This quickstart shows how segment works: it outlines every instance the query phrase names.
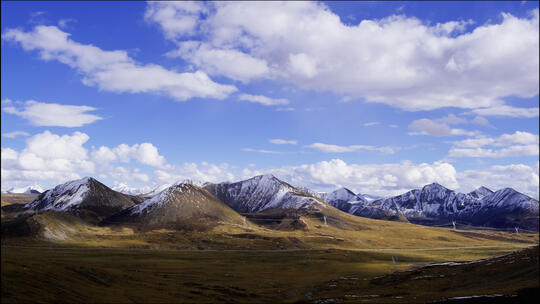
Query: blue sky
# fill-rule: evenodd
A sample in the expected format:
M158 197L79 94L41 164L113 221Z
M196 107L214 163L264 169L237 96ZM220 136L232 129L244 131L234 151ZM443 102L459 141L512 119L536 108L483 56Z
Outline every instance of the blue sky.
M464 192L483 185L496 189L511 187L538 198L538 2L297 2L293 3L221 2L217 3L71 2L2 2L2 113L2 190L35 184L47 188L65 180L91 175L113 187L150 188L185 178L215 182L245 178L269 172L296 185L324 192L344 185L357 192L390 196L434 181Z

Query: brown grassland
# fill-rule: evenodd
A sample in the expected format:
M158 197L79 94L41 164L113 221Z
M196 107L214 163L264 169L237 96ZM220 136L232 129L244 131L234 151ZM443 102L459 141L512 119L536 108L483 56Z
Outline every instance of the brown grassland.
M206 231L185 231L167 230L139 231L129 227L91 225L73 216L46 211L33 217L39 228L34 236L2 237L1 303L43 302L116 303L255 303L305 302L322 303L338 302L371 303L438 301L454 297L493 294L512 295L532 287L538 288L538 249L514 254L512 259L486 262L454 266L418 268L422 265L449 261L462 262L494 257L538 244L538 233L513 233L484 230L456 230L415 225L409 223L367 219L346 214L330 215L327 226L320 218L302 217L303 229L287 229L287 219L283 220L278 228L259 225L248 220L246 225L222 223ZM2 212L2 226L16 215Z

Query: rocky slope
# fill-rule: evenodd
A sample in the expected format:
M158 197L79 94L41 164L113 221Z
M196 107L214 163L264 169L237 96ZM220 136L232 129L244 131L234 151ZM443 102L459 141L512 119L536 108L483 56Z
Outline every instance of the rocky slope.
M31 202L25 205L25 208L40 212L47 210L60 211L68 211L75 212L86 211L99 218L109 216L124 209L132 206L140 202L136 197L123 194L113 190L94 179L86 176L85 178L64 183L44 192Z
M348 213L354 213L358 206L363 203L367 203L369 201L361 197L356 195L350 190L346 188L342 187L332 192L326 193L320 193L319 197L331 205L339 209Z
M247 180L233 183L207 184L203 187L233 209L239 212L246 213L255 213L270 209L295 209L305 211L318 211L328 207L324 202L308 193L292 186L278 179L272 175L260 175Z
M243 222L243 217L219 200L206 190L194 185L185 183L180 183L171 186L141 203L113 215L102 222L105 225L126 224L134 226L143 230L157 229L159 228L193 230L206 230L220 223L224 223L241 225Z
M422 189L415 189L398 196L370 201L352 199L352 208L341 202L335 206L354 215L378 219L405 218L411 222L423 224L436 224L447 223L451 221L458 221L468 224L501 228L508 228L519 227L523 229L538 230L538 200L533 199L510 188L507 188L494 192L484 187L479 188L467 194L459 193L435 183L424 186Z

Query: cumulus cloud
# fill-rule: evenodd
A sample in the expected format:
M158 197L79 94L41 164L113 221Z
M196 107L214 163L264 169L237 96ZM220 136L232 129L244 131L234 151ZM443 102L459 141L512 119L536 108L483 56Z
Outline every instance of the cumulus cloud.
M343 146L330 144L320 143L314 143L307 146L309 148L315 149L323 152L330 153L340 153L353 152L363 150L372 151L376 151L387 154L394 154L400 148L394 147L378 147L367 145L355 145Z
M204 182L213 182L215 183L227 181L232 181L235 179L235 175L231 171L231 167L225 163L217 165L205 162L198 163L186 163L179 165L172 166L166 170L156 170L155 172L156 180L161 183L171 183L180 180L188 179L199 183Z
M238 95L239 100L248 101L254 103L259 103L266 106L272 106L283 105L290 104L288 100L283 98L279 98L277 99L268 97L261 95L239 94L241 95Z
M146 187L151 185L169 184L179 180L189 179L199 182L213 182L234 181L260 174L270 173L296 186L306 187L318 191L330 191L340 187L346 187L356 192L384 196L397 195L433 182L437 182L451 189L467 192L483 185L495 190L505 187L511 187L531 196L538 197L538 163L535 167L522 164L497 165L477 170L466 170L458 173L453 165L447 162L420 163L416 164L409 161L381 164L350 164L338 159L294 166L262 169L255 169L253 164L241 170L228 164L188 163L156 167L152 175L136 167L132 168L117 165L116 163L133 159L150 164L163 164L150 146L140 149L143 144L127 145L119 145L113 148L103 146L90 152L83 146L89 139L86 134L78 132L68 135L57 135L46 131L28 138L26 147L20 151L10 148L1 148L1 168L2 190L15 186L20 187L38 183L51 187L59 183L89 175L128 184L141 183ZM530 142L530 136L514 136L499 136L496 142L503 144L511 142ZM135 153L142 153L138 157Z
M30 134L26 132L22 131L12 131L14 132L10 132L2 133L2 136L8 138L15 138L19 136L29 136Z
M292 145L296 145L298 141L294 140L276 139L269 139L268 141L273 144L282 145L287 144Z
M493 190L503 189L501 188L511 187L530 196L538 199L539 195L539 186L538 163L535 167L522 164L512 164L510 165L497 165L481 170L468 170L458 173L457 177L461 184L463 185L462 190L468 192L481 186L485 186Z
M436 182L450 189L467 193L481 186L486 186L495 191L507 187L511 187L530 196L538 198L539 190L538 163L535 167L521 164L503 165L497 165L478 170L466 170L459 173L452 164L445 162L423 163L415 164L409 161L405 161L398 163L376 164L349 164L339 159L331 159L333 160L295 166L288 166L263 170L243 169L242 178L248 178L258 174L270 173L292 185L304 187L318 191L332 191L340 187L346 187L357 193L365 193L384 197L402 194L412 189L418 188L431 183Z
M522 19L502 12L500 22L479 25L467 32L474 20L430 24L413 17L394 15L379 19L365 19L354 25L347 25L324 4L317 2L273 2L199 2L195 3L151 2L147 5L146 19L158 25L166 37L178 45L175 53L209 73L216 73L242 81L261 78L282 80L309 89L331 91L350 98L382 103L408 110L429 110L443 107L478 108L504 107L503 98L507 96L535 97L539 90L539 43L538 8ZM255 68L250 75L245 66L218 62L209 54L218 54L240 65L253 64Z
M19 116L27 120L34 126L48 126L71 127L80 127L86 124L92 123L103 118L99 116L87 113L87 112L96 110L95 108L88 106L65 105L53 103L45 103L32 100L29 100L24 102L24 106L22 109L18 109L14 106L7 106L3 107L4 112Z
M454 142L452 147L449 152L449 156L456 157L486 157L491 158L525 156L533 156L539 154L539 135L527 132L517 131L512 134L504 134L496 138L484 137L472 138ZM487 148L484 146L492 146L492 148Z
M94 163L89 160L87 151L82 145L88 141L89 137L85 134L80 132L75 132L70 135L57 135L45 130L45 132L29 137L26 142L26 147L19 152L10 148L2 148L2 162L1 166L2 172L1 177L3 183L15 185L16 182L22 182L35 183L39 181L46 181L61 182L80 177L80 174L91 174L95 172L95 168Z
M339 159L297 166L287 166L279 168L264 170L256 170L244 169L243 174L246 178L253 175L264 173L271 173L294 185L322 191L332 191L339 187L346 187L356 192L366 193L383 196L400 194L409 190L429 183L436 182L451 188L457 188L456 171L451 164L438 162L431 164L424 163L416 165L410 162L386 164L349 164Z
M267 74L269 70L266 61L252 57L240 51L234 50L213 49L206 44L202 44L194 41L180 43L180 49L166 54L171 57L180 57L193 63L211 75L225 75L234 80L237 80L245 83L251 80L259 78Z
M44 61L56 60L77 70L83 77L82 82L89 86L96 86L102 90L116 92L143 93L152 93L165 94L177 100L182 101L195 97L223 99L237 90L235 86L219 84L211 80L205 72L201 71L180 73L155 64L139 64L127 55L127 52L122 50L106 51L90 44L81 44L69 38L70 34L61 30L56 26L37 26L31 31L26 32L19 29L8 29L1 35L4 40L17 42L27 51L37 50Z
M90 137L86 134L79 132L61 135L55 134L47 131L30 136L26 141L26 146L20 151L10 148L2 148L2 159L1 168L2 190L15 186L25 186L29 184L39 183L51 186L65 181L79 178L85 175L92 175L102 178L111 178L128 181L150 182L150 176L137 168L127 168L114 164L118 162L128 162L133 159L139 164L143 164L162 169L166 169L170 167L163 156L158 153L158 149L152 143L143 143L131 145L121 144L113 148L102 146L97 149L88 150L85 146Z
M113 148L102 146L92 152L92 159L97 162L106 164L115 161L128 162L132 159L134 159L143 164L144 164L156 167L162 167L166 166L166 161L164 157L159 154L157 147L150 143L142 143L130 146L126 144L121 144Z

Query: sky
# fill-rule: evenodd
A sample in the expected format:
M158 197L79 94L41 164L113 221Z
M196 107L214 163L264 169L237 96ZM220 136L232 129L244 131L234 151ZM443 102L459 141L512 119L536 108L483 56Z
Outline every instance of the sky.
M494 190L511 187L532 197L539 197L539 13L537 1L421 2L393 1L335 2L60 2L1 1L1 172L2 190L33 185L46 189L66 181L90 175L115 189L148 189L186 179L201 182L237 181L261 174L271 174L294 185L318 191L331 191L339 187L378 196L396 195L433 182L464 193L483 185Z

